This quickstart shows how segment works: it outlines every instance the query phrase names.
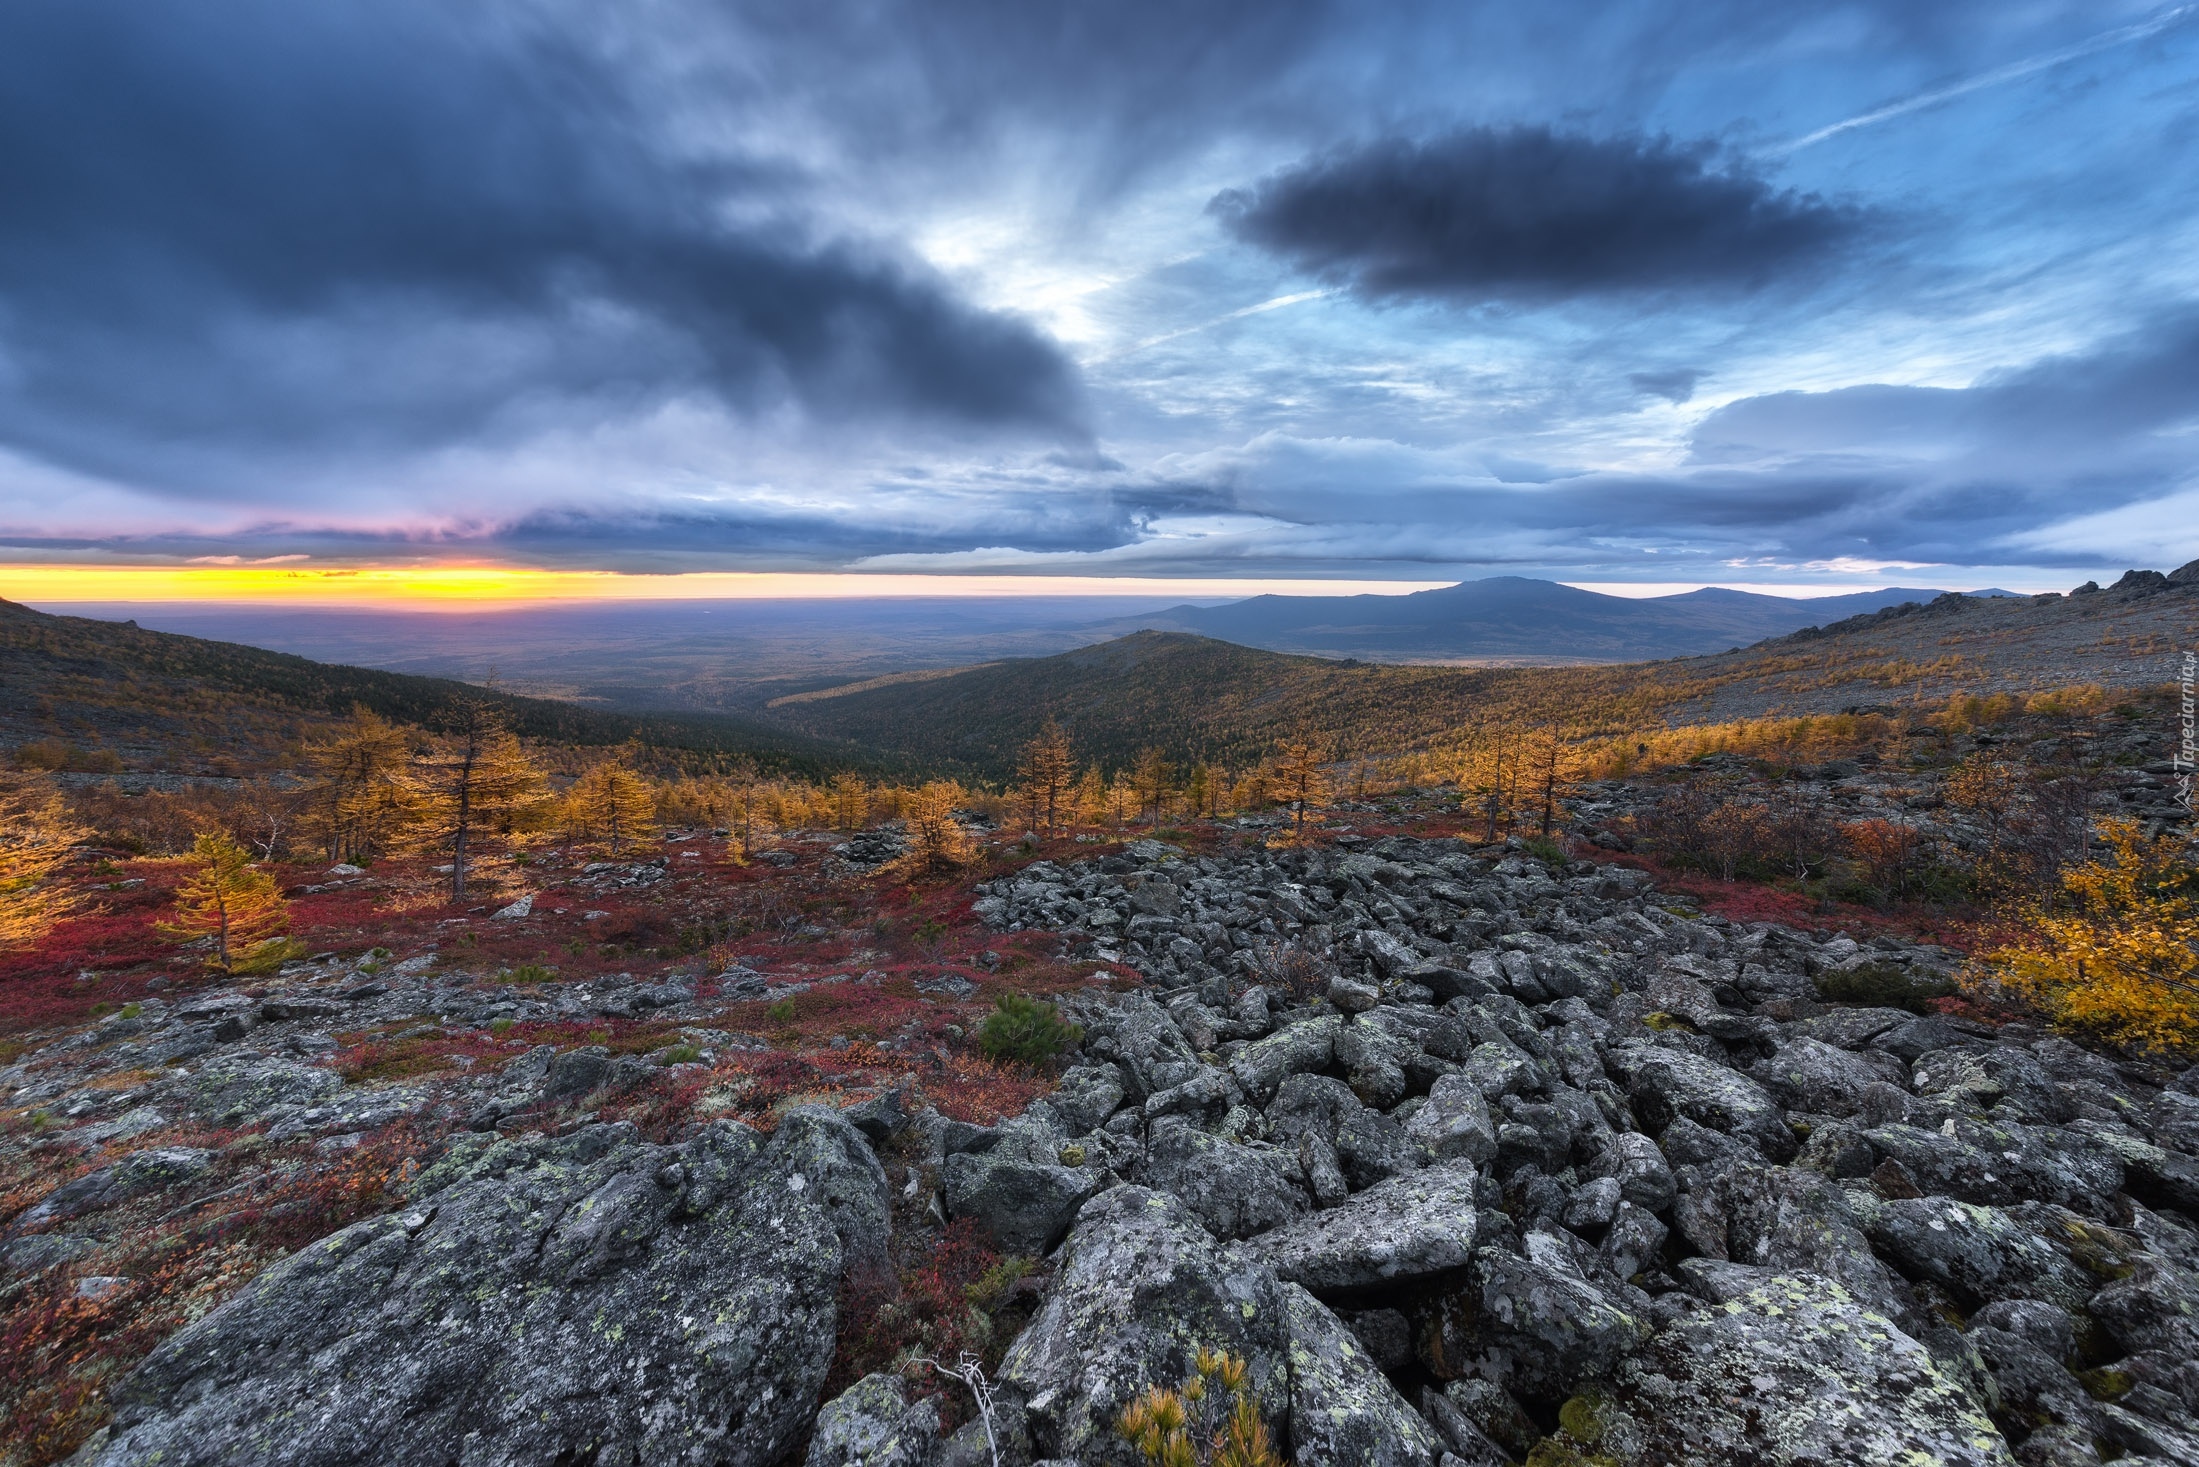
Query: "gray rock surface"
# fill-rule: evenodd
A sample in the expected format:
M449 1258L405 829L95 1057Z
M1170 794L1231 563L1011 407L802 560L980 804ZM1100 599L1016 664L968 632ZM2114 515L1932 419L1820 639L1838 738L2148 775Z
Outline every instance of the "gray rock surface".
M1623 1467L1681 1462L1792 1464L1909 1463L1956 1467L2007 1467L2014 1459L1994 1422L1923 1346L1837 1289L1815 1280L1775 1279L1730 1302L1677 1321L1619 1377L1616 1393L1596 1395L1571 1417L1583 1429L1566 1433L1584 1449Z
M1324 1293L1421 1280L1465 1267L1472 1256L1477 1221L1475 1173L1466 1168L1443 1166L1389 1177L1337 1207L1297 1218L1261 1235L1250 1247L1281 1279Z
M562 1140L497 1141L441 1169L440 1184L407 1210L357 1223L275 1265L229 1302L163 1343L117 1391L114 1427L84 1460L100 1467L451 1461L511 1465L584 1460L775 1462L807 1431L832 1350L835 1298L845 1252L828 1199L862 1192L870 1178L837 1176L814 1127L788 1126L769 1142L724 1122L680 1147L648 1146L623 1127L594 1126Z

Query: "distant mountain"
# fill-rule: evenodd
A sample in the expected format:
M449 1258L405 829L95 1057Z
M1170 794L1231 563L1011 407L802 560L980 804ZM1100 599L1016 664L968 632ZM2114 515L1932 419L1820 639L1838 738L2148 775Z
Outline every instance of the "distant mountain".
M1625 598L1525 577L1494 577L1401 596L1259 596L1217 607L1182 606L1108 623L1110 630L1153 629L1182 631L1272 650L1385 659L1478 659L1551 662L1617 662L1714 653L1903 603L1932 601L1940 591L1899 587L1807 600L1714 588L1651 598Z

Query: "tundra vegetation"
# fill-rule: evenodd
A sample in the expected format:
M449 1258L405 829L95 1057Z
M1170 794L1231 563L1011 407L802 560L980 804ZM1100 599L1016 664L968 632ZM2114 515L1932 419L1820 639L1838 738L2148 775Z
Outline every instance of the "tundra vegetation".
M1849 711L1675 720L1630 672L1619 696L1561 668L1445 722L1398 718L1218 713L1173 690L1198 738L1081 739L1074 719L1028 721L992 768L721 744L684 723L602 726L486 693L326 680L341 705L257 704L231 751L46 728L12 746L0 818L0 1448L15 1463L451 1459L570 1460L707 1443L701 1461L1529 1463L1803 1459L2153 1463L2199 1454L2199 881L2169 759L2176 704L2165 688L2083 685L1917 697L1907 670ZM662 1299L741 1298L743 1379L715 1378ZM633 1358L693 1386L655 1403L610 1390L601 1320ZM561 1225L522 1241L511 1218L584 1216L583 1198L615 1199L618 1238ZM189 647L142 692L263 665ZM441 1293L460 1274L501 1313Z

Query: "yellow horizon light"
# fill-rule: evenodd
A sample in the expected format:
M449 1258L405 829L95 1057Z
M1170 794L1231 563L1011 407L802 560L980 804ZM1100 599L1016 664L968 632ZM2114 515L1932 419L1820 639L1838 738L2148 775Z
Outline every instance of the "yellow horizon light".
M33 604L257 601L427 609L595 600L838 599L903 596L1199 596L1401 594L1453 584L1449 581L1408 581L1061 576L741 572L634 573L481 565L319 567L290 565L93 566L56 564L0 565L0 599Z

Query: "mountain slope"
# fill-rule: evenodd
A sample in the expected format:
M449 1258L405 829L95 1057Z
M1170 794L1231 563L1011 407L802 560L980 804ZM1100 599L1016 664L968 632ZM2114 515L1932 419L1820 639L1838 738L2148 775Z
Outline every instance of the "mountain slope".
M753 757L766 767L811 770L829 767L820 747L789 731L716 715L616 714L575 705L490 692L455 681L321 663L283 653L139 628L133 623L48 615L0 599L0 739L14 744L47 737L110 749L131 763L169 760L178 750L190 750L201 763L254 763L303 736L310 726L361 705L399 722L435 728L447 723L462 700L486 698L524 738L587 746L613 745L634 737L661 748Z
M1082 758L1122 769L1143 747L1158 746L1175 758L1241 763L1264 757L1284 737L1309 737L1337 757L1394 754L1441 743L1485 719L1493 724L1556 724L1578 732L1614 735L1652 727L1865 708L1930 711L1957 694L2032 692L2090 682L2112 689L2156 686L2173 680L2176 652L2199 633L2199 585L2157 588L2141 585L2082 596L1992 599L1948 594L1846 619L1830 628L1708 656L1614 665L1467 668L1338 661L1265 651L1181 633L1147 631L1051 657L1005 660L922 681L877 685L782 705L771 712L802 732L937 767L996 779L1012 775L1016 752L1049 717L1061 719Z
M1275 650L1389 658L1474 658L1561 663L1622 661L1713 653L1902 603L1931 601L1937 591L1897 588L1805 600L1714 588L1663 597L1625 598L1522 577L1495 577L1399 596L1260 596L1212 608L1184 606L1117 624L1185 631Z

